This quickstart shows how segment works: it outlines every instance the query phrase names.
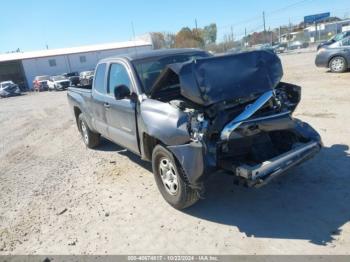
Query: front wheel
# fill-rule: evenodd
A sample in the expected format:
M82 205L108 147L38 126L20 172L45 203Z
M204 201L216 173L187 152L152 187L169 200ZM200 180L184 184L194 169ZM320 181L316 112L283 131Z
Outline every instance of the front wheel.
M347 69L347 63L344 57L338 56L333 58L332 59L329 64L329 67L332 72L337 73L342 73L346 71Z
M188 207L194 204L199 200L199 196L197 192L189 186L187 181L185 179L185 174L181 166L170 152L161 145L157 145L153 150L152 159L152 166L155 179L159 190L165 200L172 206L177 209L183 209Z
M100 140L100 134L99 134L92 132L88 126L83 114L80 114L78 118L78 126L80 131L85 145L89 148L93 148L100 144Z

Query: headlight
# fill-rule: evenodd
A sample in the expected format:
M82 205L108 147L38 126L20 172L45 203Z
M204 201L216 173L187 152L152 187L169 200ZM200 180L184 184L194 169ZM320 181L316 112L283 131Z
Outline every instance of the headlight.
M326 49L324 48L320 48L317 53L318 54L320 54L326 51Z
M191 115L190 129L190 133L191 137L194 141L201 141L203 138L208 126L208 122L205 118L203 113L195 113Z

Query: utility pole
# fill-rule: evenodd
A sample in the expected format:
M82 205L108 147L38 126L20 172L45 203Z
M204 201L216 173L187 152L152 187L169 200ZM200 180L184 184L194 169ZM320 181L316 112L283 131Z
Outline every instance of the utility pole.
M263 12L263 20L264 32L266 32L266 23L265 16L265 12Z
M245 27L245 34L244 47L246 47L247 35L247 30Z
M279 26L279 43L281 43L281 26Z
M196 32L198 30L197 19L195 19L195 24Z
M263 21L264 31L263 36L264 34L264 39L263 39L265 44L266 40L266 24L265 15L265 11L263 11Z
M270 38L270 43L272 47L273 44L273 31L272 33L270 26L268 30Z
M289 27L288 42L288 48L290 45L291 31L292 30L291 27L292 27L290 17L289 19Z
M316 20L314 23L315 30L314 43L316 43L317 42L318 28Z
M233 27L234 26L231 26L231 34L230 38L232 38L229 40L233 42L234 40Z

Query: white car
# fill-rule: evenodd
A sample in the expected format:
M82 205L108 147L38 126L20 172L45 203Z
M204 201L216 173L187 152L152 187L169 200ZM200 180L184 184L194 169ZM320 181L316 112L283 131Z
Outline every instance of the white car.
M57 90L55 91L62 90L66 90L71 84L70 80L64 76L60 75L56 76L53 76L49 78L48 83L47 81L49 91L50 91Z
M12 81L3 81L5 82L0 82L0 97L7 97L21 95L21 91L17 84L16 84Z

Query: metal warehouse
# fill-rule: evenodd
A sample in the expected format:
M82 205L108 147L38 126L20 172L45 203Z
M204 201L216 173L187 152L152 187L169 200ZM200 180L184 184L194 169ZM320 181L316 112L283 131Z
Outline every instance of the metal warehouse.
M20 85L25 87L32 88L32 83L35 77L35 76L46 75L54 75L71 72L79 72L88 70L92 70L100 59L120 54L129 53L148 50L152 49L152 43L145 40L138 40L134 41L121 42L113 43L69 48L57 49L18 53L14 53L0 54L0 82L3 81L11 80Z

